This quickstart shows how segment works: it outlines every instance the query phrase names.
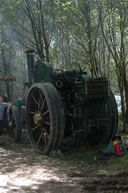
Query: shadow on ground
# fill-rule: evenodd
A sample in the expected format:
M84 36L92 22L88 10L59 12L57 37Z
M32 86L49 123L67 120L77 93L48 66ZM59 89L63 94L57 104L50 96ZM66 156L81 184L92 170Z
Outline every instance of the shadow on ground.
M76 167L68 162L64 162L63 158L55 158L47 156L44 156L34 151L31 146L28 140L22 141L22 143L16 144L9 138L5 135L6 136L0 136L0 193L11 193L15 192L20 193L75 193L81 193L85 192L86 193L91 192L100 193L104 192L109 193L113 193L128 192L128 177L127 179L128 174L127 170L120 172L105 172L100 170L100 162L97 160L90 162L85 163L81 165L78 164L82 162L78 162ZM102 164L106 165L106 162L102 161ZM70 153L68 151L67 158ZM97 171L97 166L99 168Z
M49 193L53 192L57 193L64 192L81 192L82 190L78 184L73 182L66 174L64 169L60 169L61 167L57 165L57 159L51 157L45 156L42 155L34 151L28 141L19 144L15 144L9 137L5 135L0 137L0 193L8 193L15 192L22 193L45 192Z

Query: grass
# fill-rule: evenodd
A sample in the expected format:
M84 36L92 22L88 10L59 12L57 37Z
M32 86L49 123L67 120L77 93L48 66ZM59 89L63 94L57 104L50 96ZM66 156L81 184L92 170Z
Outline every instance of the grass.
M62 167L66 169L70 168L74 168L79 169L93 162L95 162L95 158L97 157L98 151L95 149L94 149L87 147L82 146L78 147L74 147L70 148L65 152L62 154L65 156L61 157L55 157L53 160L53 157L48 158L52 161L53 165L55 162L57 166L58 164L58 167Z
M107 168L106 169L110 171L119 171L126 170L124 171L128 170L128 153L125 154L125 155L118 157L120 156L112 156L110 160L108 161Z
M65 168L67 168L74 167L79 169L80 168L84 168L85 165L85 170L87 165L91 165L91 167L94 167L96 172L106 173L113 172L111 171L115 172L127 170L128 172L128 152L121 156L114 155L106 156L103 155L100 150L101 148L94 148L87 147L81 146L82 147L73 148L68 150L64 155L64 157L60 158L56 158L57 163ZM128 148L128 135L124 135L123 133L123 137L126 145ZM102 150L103 148L102 146Z

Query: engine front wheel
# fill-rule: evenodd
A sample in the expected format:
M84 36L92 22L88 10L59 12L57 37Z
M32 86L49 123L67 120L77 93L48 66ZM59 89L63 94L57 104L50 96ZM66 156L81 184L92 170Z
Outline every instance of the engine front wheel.
M35 149L43 154L49 154L49 152L53 150L58 149L62 141L64 133L64 112L62 102L59 94L55 87L52 84L48 83L35 83L37 84L33 84L30 90L27 98L26 113L26 119L29 136L31 142L34 148Z

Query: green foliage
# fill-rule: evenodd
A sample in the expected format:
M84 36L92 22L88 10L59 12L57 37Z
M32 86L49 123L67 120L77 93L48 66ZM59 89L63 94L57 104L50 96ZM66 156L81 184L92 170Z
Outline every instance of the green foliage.
M8 38L12 46L5 42L7 51L7 53L16 53L13 63L17 63L15 69L19 69L19 72L23 70L24 66L25 76L22 72L20 84L24 82L27 76L26 59L25 55L23 53L26 49L35 48L38 59L46 60L51 62L55 68L58 68L72 70L79 70L79 64L84 71L88 71L93 77L102 76L108 77L111 82L112 89L117 95L119 93L123 78L119 80L119 77L126 77L125 83L128 77L127 68L127 63L128 59L126 54L128 49L127 45L128 25L127 17L128 15L128 1L118 0L79 0L46 0L48 1L41 0L33 1L25 0L12 0L10 1L0 0L1 5L0 10L0 25L5 27ZM125 96L125 92L123 89L123 97ZM123 37L123 42L121 41Z

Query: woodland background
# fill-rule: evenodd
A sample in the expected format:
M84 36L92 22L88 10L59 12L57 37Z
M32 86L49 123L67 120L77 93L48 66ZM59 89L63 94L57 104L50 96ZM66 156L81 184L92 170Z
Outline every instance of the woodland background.
M66 70L79 70L79 66L92 77L104 76L110 80L110 85L113 93L121 96L123 123L123 129L126 133L128 129L127 125L128 121L128 53L128 0L0 0L0 76L11 75L16 76L16 82L2 81L1 80L0 93L7 96L11 102L15 98L23 96L25 89L24 83L27 82L27 68L25 51L28 49L34 49L36 52L36 60L40 60L50 62L53 66L55 68Z

